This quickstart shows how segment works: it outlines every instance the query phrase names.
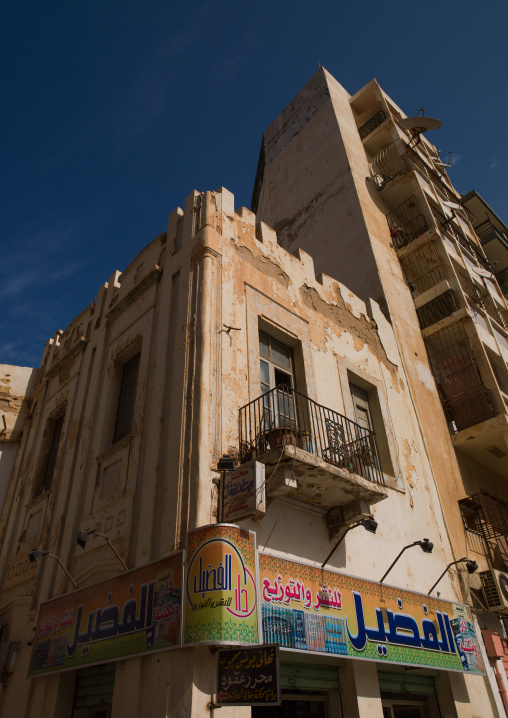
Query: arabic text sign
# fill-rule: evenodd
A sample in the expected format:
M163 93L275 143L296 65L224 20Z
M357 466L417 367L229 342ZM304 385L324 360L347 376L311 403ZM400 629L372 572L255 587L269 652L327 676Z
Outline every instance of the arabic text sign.
M234 521L246 516L265 513L265 492L264 488L265 466L258 461L252 461L231 472L225 472L223 487L223 522L229 522Z
M260 593L263 639L267 644L278 643L283 647L312 652L339 654L350 657L482 674L484 669L470 611L466 606L357 578L259 553Z
M180 645L181 630L182 555L179 553L99 583L41 604L28 676L75 668Z
M257 613L256 564L255 534L233 525L218 524L201 528L187 534L187 568L185 584L185 617L184 644L205 643L259 644Z
M218 655L218 686L217 695L219 703L231 705L280 705L279 656L277 645L267 645L246 648L221 650Z

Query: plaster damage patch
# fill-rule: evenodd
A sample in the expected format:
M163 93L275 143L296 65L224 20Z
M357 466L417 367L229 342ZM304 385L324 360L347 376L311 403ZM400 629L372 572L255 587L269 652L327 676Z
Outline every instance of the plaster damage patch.
M425 387L431 391L435 391L435 386L434 379L427 364L417 359L415 362L418 376L421 382Z
M239 246L233 241L231 242L244 261L248 263L267 277L271 277L281 284L287 289L289 287L290 281L288 276L279 265L265 257L256 257L248 247L244 246Z
M416 469L415 467L410 459L411 455L411 448L406 438L404 442L403 453L404 455L407 474L407 480L412 489L416 484L416 480L412 478L416 475Z

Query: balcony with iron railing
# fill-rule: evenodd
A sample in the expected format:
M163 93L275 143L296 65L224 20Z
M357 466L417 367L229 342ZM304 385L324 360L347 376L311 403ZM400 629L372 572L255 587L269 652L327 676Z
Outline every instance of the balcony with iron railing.
M262 395L240 409L239 420L241 463L256 459L266 465L266 492L268 497L286 494L300 500L328 509L344 505L355 499L361 499L373 504L386 497L385 480L379 464L379 456L374 433L335 411L319 404L289 387L282 385Z
M416 195L412 195L393 210L386 215L387 220L393 244L397 248L401 248L408 245L428 230L431 225L419 199Z
M380 109L367 121L361 125L358 129L361 139L365 138L386 120L387 116L388 116L384 110Z
M497 414L492 398L491 392L484 385L479 385L443 401L443 407L452 433L460 432L463 429L473 426L493 417Z
M496 380L495 371L489 371L489 364L484 347L477 335L468 330L467 322L457 322L424 338L432 370L444 412L455 448L472 457L476 461L495 471L497 475L508 476L508 418L501 391Z
M443 180L441 175L427 163L418 152L406 142L398 139L379 152L369 163L370 172L380 189L384 188L389 182L397 177L417 169L426 179L430 181L447 201L460 205L459 211L472 223L475 219L474 215L467 209L461 205L461 197Z

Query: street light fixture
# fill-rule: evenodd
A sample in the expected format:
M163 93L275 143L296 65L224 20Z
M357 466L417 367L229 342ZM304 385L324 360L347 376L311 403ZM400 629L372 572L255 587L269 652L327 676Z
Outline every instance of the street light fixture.
M469 560L465 557L455 561L451 562L445 569L438 579L434 584L429 591L427 595L430 595L431 593L447 572L450 568L452 566L459 563L464 562L469 575L471 575L478 569L478 565L476 561Z
M426 553L432 553L434 545L428 538L421 539L423 540L413 542L413 543L408 545L403 548L383 576L380 581L381 584L393 567L397 562L404 552L406 550L414 546L420 546L422 550Z
M61 561L59 557L45 550L33 549L28 554L30 563L35 563L38 559L42 557L47 556L56 560L59 564L73 585L76 589L78 588L77 584Z
M90 529L79 532L77 538L77 542L80 547L84 549L90 535L94 535L98 536L102 538L107 542L122 565L125 571L128 571L128 568L112 544L108 536L100 532L96 528Z
M378 527L378 523L372 516L368 516L350 525L342 534L323 563L320 569L323 569L348 532L358 526L362 526L369 532L375 534Z

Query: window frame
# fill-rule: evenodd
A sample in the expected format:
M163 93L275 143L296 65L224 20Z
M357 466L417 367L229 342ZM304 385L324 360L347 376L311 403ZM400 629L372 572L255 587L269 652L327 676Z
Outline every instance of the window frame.
M46 422L45 430L41 449L38 474L32 493L32 499L36 498L46 492L50 491L54 483L55 474L59 468L59 459L61 459L61 451L64 429L66 411L64 409L49 417Z
M112 443L115 444L132 434L132 429L134 421L136 400L139 381L139 374L141 355L141 351L138 351L131 357L121 365L121 372L115 416ZM130 371L131 375L127 375Z

